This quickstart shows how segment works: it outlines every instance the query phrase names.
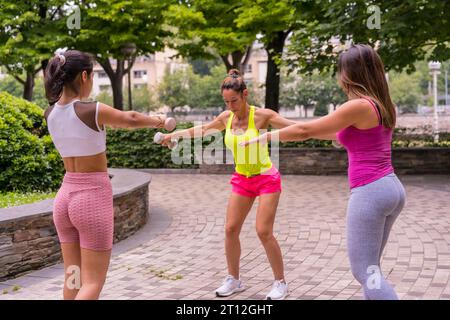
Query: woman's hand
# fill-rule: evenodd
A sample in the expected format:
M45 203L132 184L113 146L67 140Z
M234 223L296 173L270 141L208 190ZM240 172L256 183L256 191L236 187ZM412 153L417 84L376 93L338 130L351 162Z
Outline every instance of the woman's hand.
M156 115L158 116L153 116L158 119L158 124L155 126L158 128L163 128L168 131L173 131L176 127L176 121L174 118L168 117L164 115Z
M172 134L163 134L162 138L161 145L169 147L168 146L171 144L172 140Z

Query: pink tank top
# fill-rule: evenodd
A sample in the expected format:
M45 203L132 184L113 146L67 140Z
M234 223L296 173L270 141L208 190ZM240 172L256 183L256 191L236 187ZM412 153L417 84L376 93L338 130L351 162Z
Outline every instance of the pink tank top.
M364 98L369 101L376 112L379 120L379 126L368 129L359 129L353 126L348 127L338 132L337 137L339 143L343 145L347 151L349 164L348 167L348 176L350 188L352 188L365 185L393 172L394 170L391 161L391 148L392 134L393 130L383 126L381 116L379 110L372 100Z

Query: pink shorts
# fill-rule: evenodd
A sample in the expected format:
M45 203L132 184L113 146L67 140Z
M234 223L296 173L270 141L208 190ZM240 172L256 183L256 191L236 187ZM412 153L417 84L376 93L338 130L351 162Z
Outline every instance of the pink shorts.
M256 197L262 194L266 194L270 193L281 192L281 178L280 174L276 168L273 166L268 171L262 174L250 177L244 176L235 172L232 176L230 182L232 186L232 192L236 193L243 196L252 197Z
M54 201L53 216L54 223L56 227L59 239L61 243L79 243L81 248L95 250L108 250L112 249L113 239L114 219L112 186L107 172L80 173L66 172L62 185L57 194Z

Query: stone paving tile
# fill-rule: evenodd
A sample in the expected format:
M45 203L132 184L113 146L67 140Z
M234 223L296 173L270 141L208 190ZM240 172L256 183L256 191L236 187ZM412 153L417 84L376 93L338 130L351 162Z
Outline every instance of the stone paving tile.
M149 195L151 216L148 224L133 236L115 245L108 275L101 299L217 299L213 293L226 276L226 263L223 244L224 236L225 211L229 194L229 176L222 175L166 174L153 174ZM282 193L274 230L283 252L286 274L290 287L289 299L339 299L361 300L363 296L360 286L352 276L346 252L345 212L348 195L346 176L284 176ZM405 184L407 195L407 204L394 227L382 258L382 271L393 285L401 299L450 299L450 176L405 176L400 178ZM246 291L223 299L263 299L271 287L272 272L255 230L256 202L242 229L241 236L242 255L241 262L241 276L247 287ZM59 264L23 276L0 283L0 299L62 299L63 265Z

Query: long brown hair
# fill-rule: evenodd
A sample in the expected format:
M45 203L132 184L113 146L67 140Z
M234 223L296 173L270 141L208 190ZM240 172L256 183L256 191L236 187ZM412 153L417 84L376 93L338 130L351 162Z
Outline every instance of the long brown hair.
M391 99L389 92L389 88L386 80L383 62L377 52L371 46L363 44L356 44L351 46L348 50L340 54L338 62L338 80L341 86L347 95L351 94L358 97L371 97L379 107L383 125L388 128L395 128L396 116L395 107Z
M75 50L68 50L63 54L55 55L49 62L46 68L44 81L46 94L47 99L51 105L58 101L61 97L64 86L68 87L73 91L78 94L80 89L79 75L84 71L86 71L88 75L91 75L93 68L93 57L91 54Z

